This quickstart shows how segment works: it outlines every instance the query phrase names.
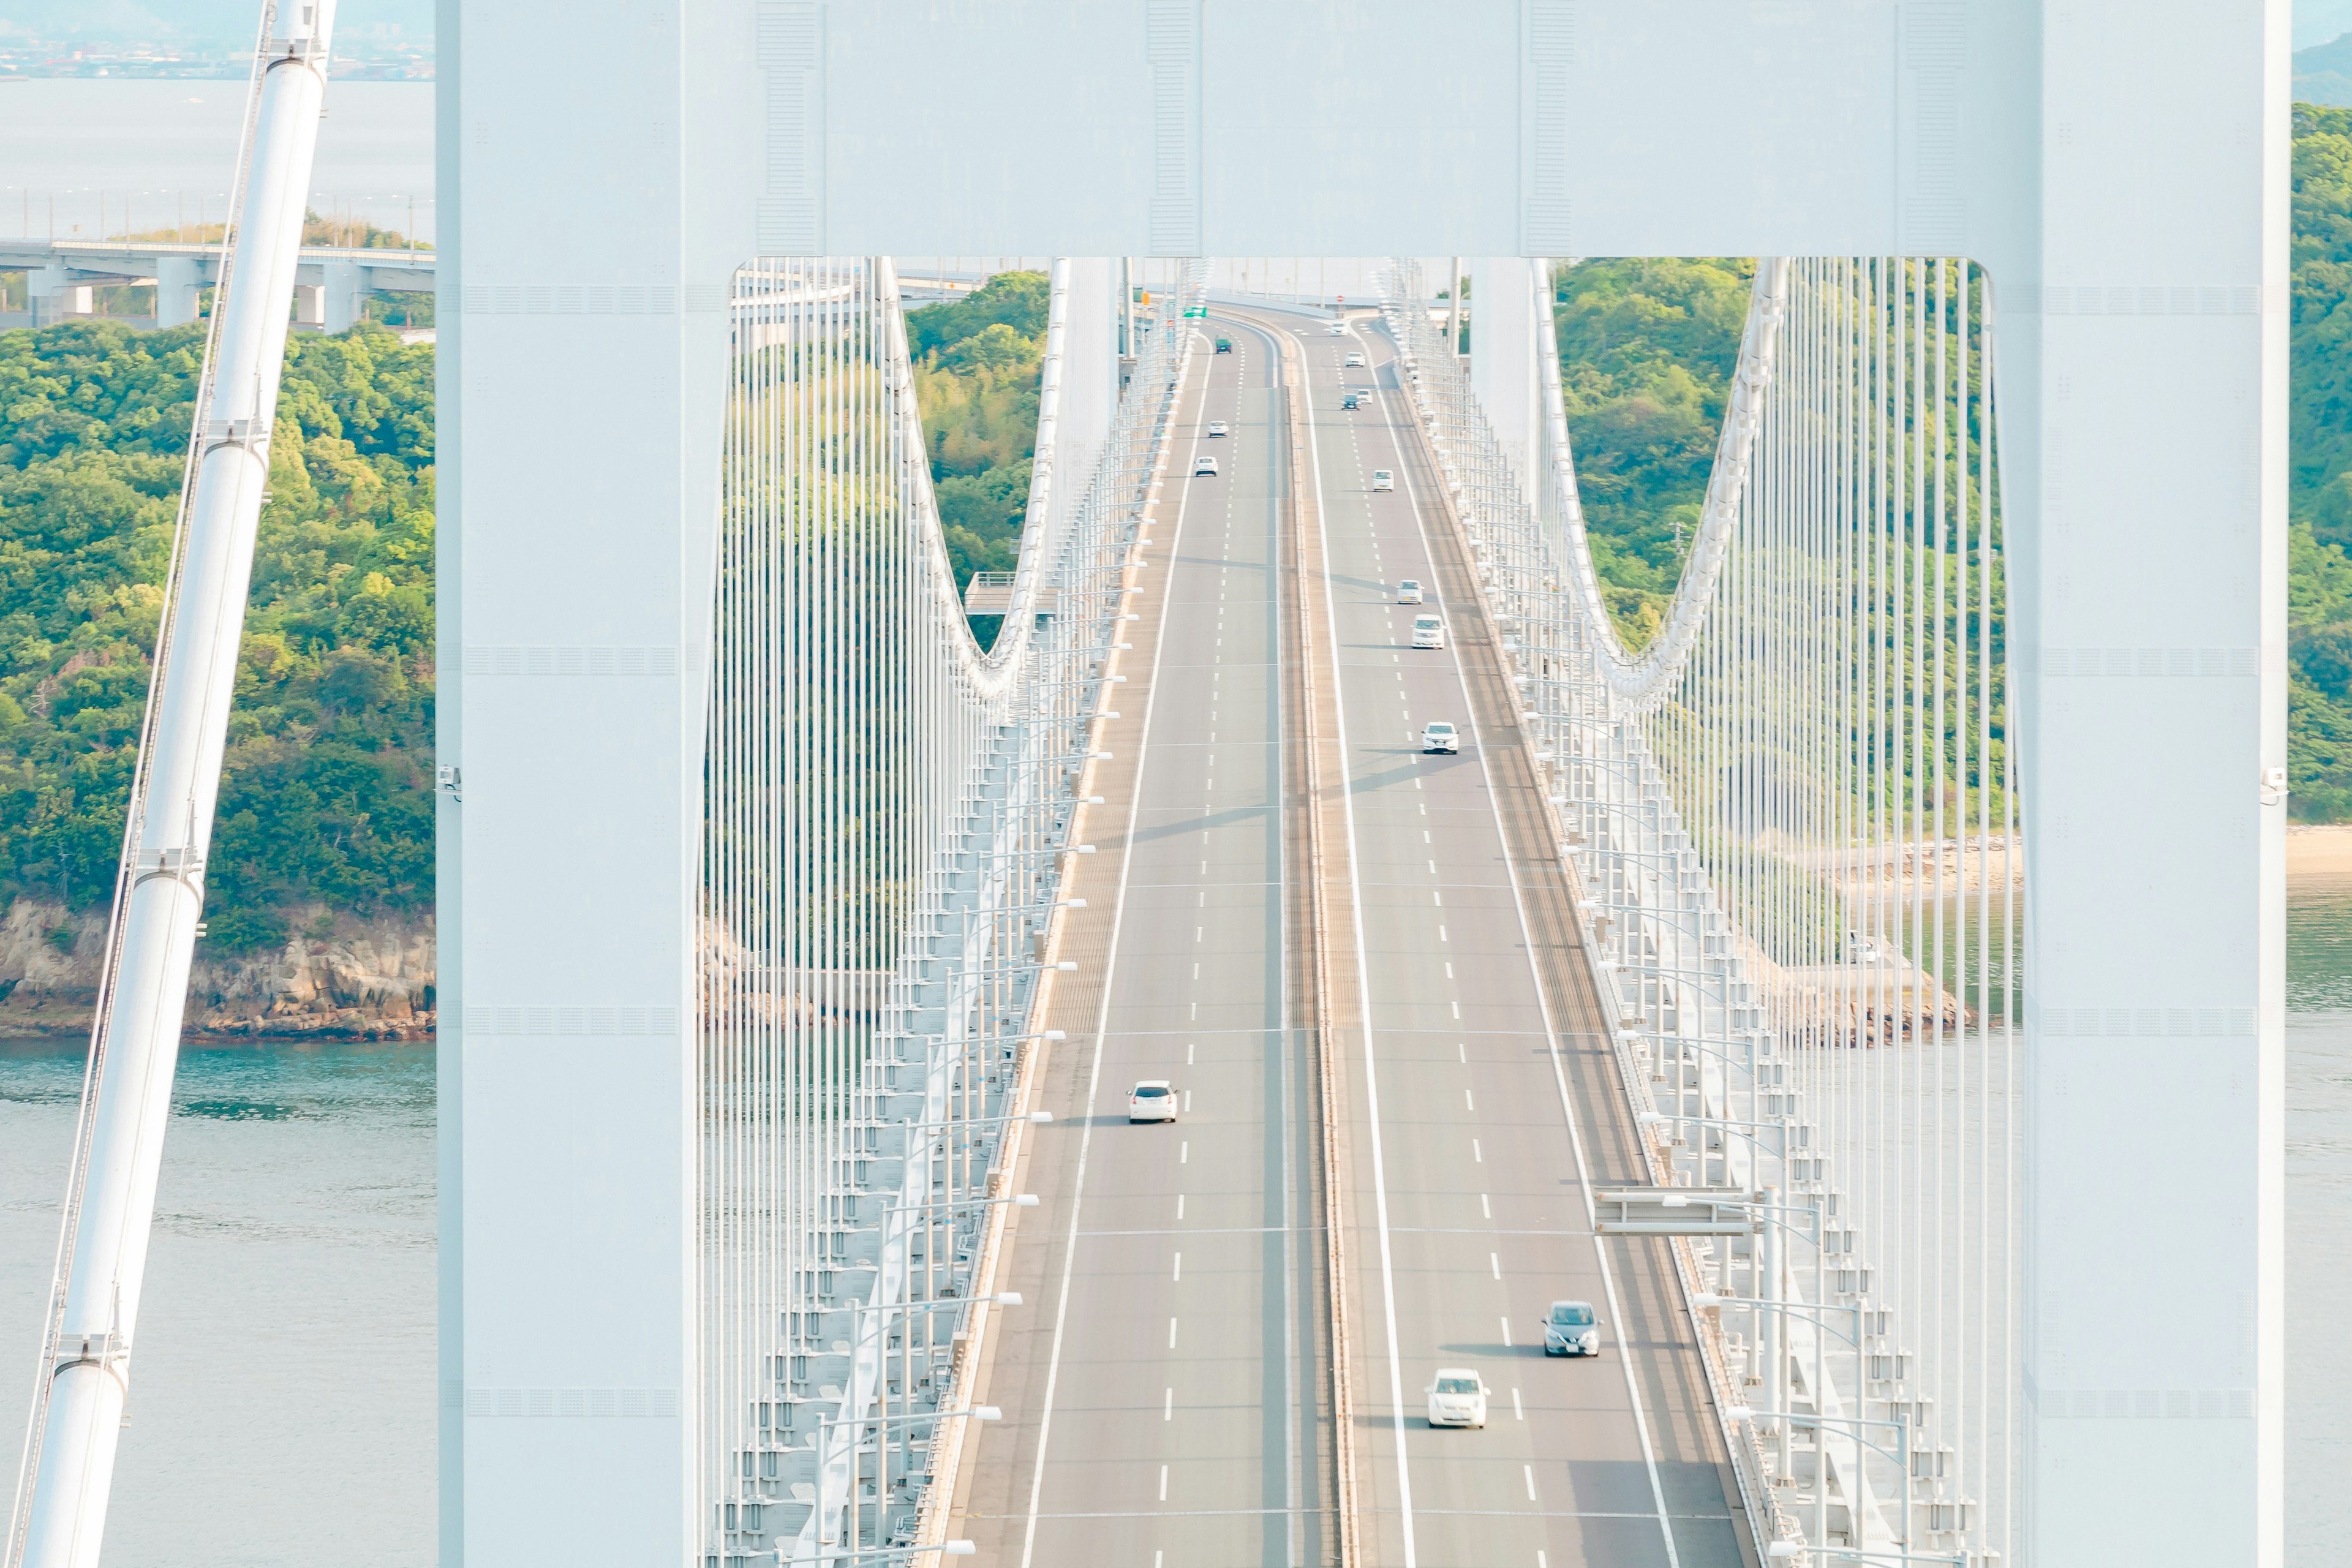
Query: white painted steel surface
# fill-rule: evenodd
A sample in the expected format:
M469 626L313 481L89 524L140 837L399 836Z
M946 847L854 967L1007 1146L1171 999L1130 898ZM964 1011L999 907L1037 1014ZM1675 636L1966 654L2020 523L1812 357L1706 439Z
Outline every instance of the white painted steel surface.
M125 1405L171 1095L246 605L320 114L334 0L285 0L263 10L263 51L242 154L234 245L200 393L167 606L144 729L67 1207L67 1237L34 1399L34 1426L5 1560L31 1568L89 1568L98 1562Z
M461 842L445 809L447 1012L617 1000L676 1010L686 995L693 796L724 333L713 290L755 253L879 252L1967 255L1991 271L2002 308L2011 603L2032 867L2027 1167L2025 1247L2026 1558L2275 1563L2280 1559L2282 813L2260 783L2284 757L2285 5L2219 15L2203 0L1808 0L1767 9L1637 0L1527 0L1456 8L1435 71L1420 11L1395 0L1325 12L1158 1L938 15L908 0L862 6L739 1L548 35L533 17L469 11L445 31L444 192L459 214L443 299L444 763L467 765L492 817ZM684 1385L686 1110L678 1031L619 1042L478 1033L453 1021L449 1054L450 1389ZM670 1553L686 1536L683 1427L554 1419L445 1427L452 1531L496 1559L562 1545ZM2213 1413L2170 1414L2186 1384L2171 1302L2117 1284L2149 1256L2193 1257L2220 1290L2236 1394ZM487 647L670 648L680 673L625 680L459 674L465 640ZM552 472L542 456L612 427L613 385L631 389L626 435ZM2196 1510L2139 1509L2149 1476L2197 1475ZM1055 82L976 106L955 87L974 79ZM1013 148L1051 148L1052 177L1004 162ZM2210 1008L2230 1022L2217 1036L2177 1025ZM531 1500L559 1487L576 1500L553 1515ZM566 1237L605 1238L593 1268Z

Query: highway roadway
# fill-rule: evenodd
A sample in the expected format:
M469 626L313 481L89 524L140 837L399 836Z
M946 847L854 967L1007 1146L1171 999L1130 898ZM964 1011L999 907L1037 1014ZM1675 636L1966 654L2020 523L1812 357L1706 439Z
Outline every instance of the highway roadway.
M1046 1063L1040 1103L1055 1113L1019 1181L1044 1201L1014 1246L1012 1280L1030 1304L1008 1319L980 1396L1004 1408L1006 1420L980 1437L980 1463L952 1533L974 1538L986 1560L1009 1564L1316 1563L1323 1560L1322 1457L1309 1388L1319 1301L1308 1223L1310 1106L1300 1097L1298 1036L1286 1026L1279 549L1285 451L1270 338L1221 323L1234 351L1215 355L1204 332L1184 390L1162 494L1139 556L1135 621L1112 669L1129 677L1087 786L1108 804L1081 815L1076 830L1097 844L1071 887L1090 907L1062 950L1085 973L1057 989L1046 1021L1069 1034ZM1168 1079L1183 1100L1176 1125L1128 1125L1128 1091L1145 1079ZM1195 456L1216 458L1216 477L1192 477Z
M1097 844L1072 887L1088 904L1064 934L1081 972L1055 988L1045 1022L1067 1033L1043 1064L1037 1102L1055 1114L1014 1180L1043 1201L1022 1219L1005 1279L1028 1304L1000 1321L977 1397L1004 1408L967 1468L950 1530L1001 1564L1309 1565L1335 1560L1334 1496L1313 1046L1299 981L1313 955L1300 902L1302 705L1343 759L1348 786L1325 821L1326 896L1344 899L1344 950L1322 953L1336 1034L1360 1562L1385 1565L1726 1568L1754 1561L1663 1243L1593 1237L1589 1192L1644 1178L1511 702L1375 321L1359 316L1340 337L1301 317L1225 310L1204 323L1139 567L1117 706L1079 832ZM1431 1430L1423 1393L1438 1365L1475 1367L1494 1392L1484 1431ZM1606 1325L1597 1358L1546 1359L1539 1325L1553 1299L1591 1300ZM1146 1078L1170 1079L1186 1099L1175 1126L1128 1126L1127 1090ZM1412 650L1398 580L1417 578L1450 631L1445 648ZM1286 338L1305 412L1303 467L1289 472L1280 350ZM1465 732L1459 755L1424 755L1419 730L1442 718ZM1311 537L1286 540L1293 485ZM1214 479L1190 475L1199 452L1220 458Z
M1607 1026L1583 963L1491 630L1484 625L1404 401L1389 341L1360 320L1345 338L1299 331L1310 384L1312 474L1330 593L1325 626L1349 778L1347 821L1359 945L1333 966L1354 969L1365 1021L1348 1047L1353 1277L1369 1560L1384 1564L1728 1568L1744 1561L1728 1494L1736 1496L1661 1242L1595 1239L1588 1198L1593 1187L1644 1181L1601 1029ZM1431 1430L1423 1394L1438 1365L1475 1367L1495 1393L1484 1431ZM1601 1355L1547 1359L1540 1324L1559 1299L1592 1302L1603 1322ZM1424 754L1417 736L1434 719L1463 731L1460 754ZM1444 648L1411 648L1412 618L1428 609L1448 625ZM1425 605L1398 604L1397 584L1423 584ZM1370 395L1353 414L1339 405L1349 389ZM1394 475L1393 491L1372 490L1377 469Z

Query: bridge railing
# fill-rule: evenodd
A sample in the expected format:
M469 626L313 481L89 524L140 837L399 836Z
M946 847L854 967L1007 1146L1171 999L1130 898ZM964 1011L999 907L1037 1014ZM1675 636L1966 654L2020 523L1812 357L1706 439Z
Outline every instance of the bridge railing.
M1712 480L1684 579L1646 647L1625 646L1595 573L1567 435L1546 264L1527 279L1540 342L1531 347L1546 417L1532 475L1506 454L1454 350L1432 324L1415 263L1397 263L1386 312L1507 654L1614 1028L1621 1076L1656 1182L1744 1201L1754 1234L1673 1240L1719 1422L1752 1519L1795 1560L1994 1562L2010 1548L2016 1450L2016 816L2007 732L1989 289L1965 263L1877 258L1761 262Z
M935 1486L951 1475L969 1400L969 1349L989 1327L988 1280L1027 1103L1034 1004L1059 965L1053 948L1076 785L1103 705L1124 566L1186 348L1173 308L1145 321L1129 388L1098 443L1064 433L1064 369L1074 328L1072 264L1055 264L1029 517L992 647L972 642L940 528L895 277L887 259L762 261L740 272L709 715L700 1002L705 1098L701 1163L704 1559L713 1567L905 1544L936 1523Z

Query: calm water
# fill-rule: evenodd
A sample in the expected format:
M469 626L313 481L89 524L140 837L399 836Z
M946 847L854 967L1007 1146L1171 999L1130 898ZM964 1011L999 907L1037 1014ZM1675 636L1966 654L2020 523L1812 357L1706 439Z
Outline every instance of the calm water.
M188 80L37 79L0 86L0 235L77 238L143 232L223 216L233 175L246 87L241 81ZM314 168L311 205L319 213L362 216L385 227L408 233L412 203L419 238L434 237L434 84L400 82L331 82Z
M2289 893L2287 1104L2288 1260L2287 1533L2290 1562L2302 1568L2341 1563L2352 1528L2352 1341L2343 1331L2343 1302L2352 1291L2352 880L2295 883Z
M319 1049L193 1048L184 1054L164 1160L128 1430L124 1435L106 1546L109 1568L425 1568L434 1558L434 1064L429 1046ZM36 1047L0 1041L0 1487L13 1489L58 1224L60 1193L81 1082L80 1040Z

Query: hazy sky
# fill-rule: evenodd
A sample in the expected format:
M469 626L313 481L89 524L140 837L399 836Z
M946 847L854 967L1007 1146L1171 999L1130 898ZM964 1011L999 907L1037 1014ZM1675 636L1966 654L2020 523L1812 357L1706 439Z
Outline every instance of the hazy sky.
M89 38L236 40L251 37L258 26L259 0L0 0L0 32L16 31L48 37L78 36ZM377 25L395 25L409 37L431 37L434 25L434 0L338 0L338 28L348 36L372 34Z

